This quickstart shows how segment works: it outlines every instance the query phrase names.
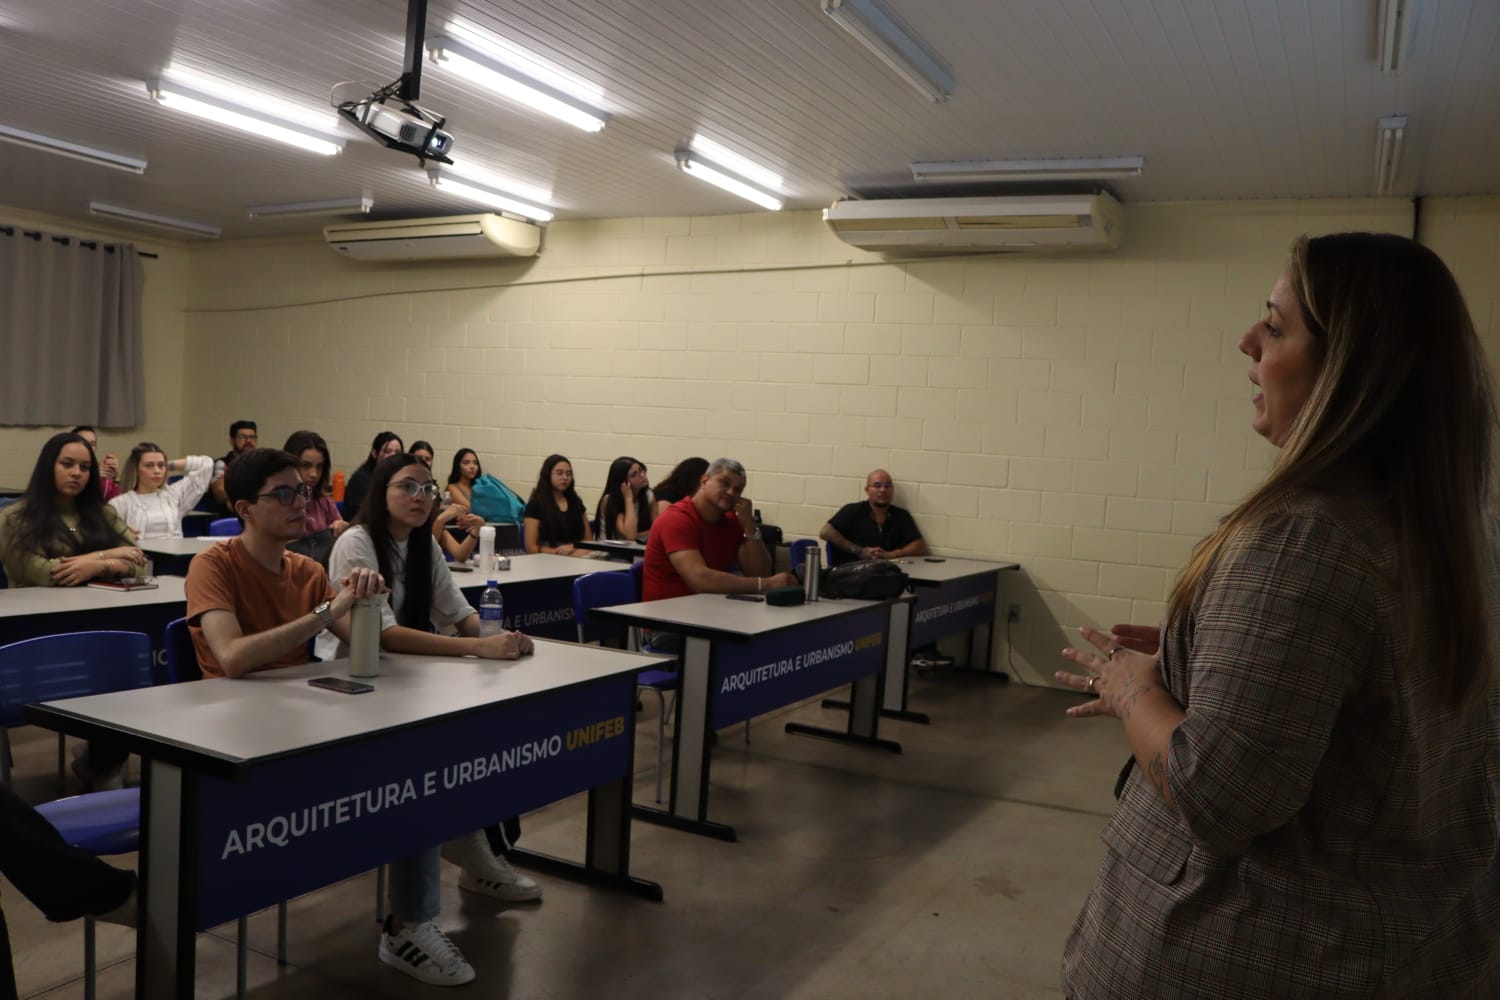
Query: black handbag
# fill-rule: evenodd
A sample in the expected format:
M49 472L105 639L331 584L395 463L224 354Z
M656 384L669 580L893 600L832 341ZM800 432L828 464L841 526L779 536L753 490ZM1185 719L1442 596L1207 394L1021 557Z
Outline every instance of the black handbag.
M290 543L285 547L290 551L304 555L315 560L327 569L334 542L333 532L331 528L325 528L306 536L302 539Z
M870 559L841 565L821 576L819 587L820 596L832 598L849 598L873 600L882 600L897 597L908 589L909 576L896 564L884 559Z

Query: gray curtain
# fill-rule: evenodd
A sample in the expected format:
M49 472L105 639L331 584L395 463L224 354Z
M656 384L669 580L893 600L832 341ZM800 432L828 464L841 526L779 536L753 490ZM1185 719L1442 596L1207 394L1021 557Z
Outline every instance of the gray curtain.
M144 273L132 244L108 245L28 230L18 226L0 227L0 424L17 426L90 425L102 427L134 427L145 423L144 358L141 308Z

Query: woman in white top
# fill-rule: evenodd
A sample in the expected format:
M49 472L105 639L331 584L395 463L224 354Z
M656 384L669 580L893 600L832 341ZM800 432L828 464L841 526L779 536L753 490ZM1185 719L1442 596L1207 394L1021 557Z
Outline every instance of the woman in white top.
M215 461L207 456L195 455L169 462L164 451L154 443L142 442L132 450L125 464L121 481L124 492L109 501L138 539L183 538L182 519L197 504L210 486ZM170 484L166 482L168 474L183 473L182 478Z
M478 613L456 585L430 528L439 491L425 465L410 453L381 459L371 474L367 496L355 522L337 538L329 562L330 576L339 579L356 567L378 568L391 587L388 601L381 605L381 649L393 652L448 656L474 655L493 659L514 659L531 651L532 641L517 631L480 638ZM319 639L318 655L326 660L347 656L347 647L326 631ZM453 626L458 635L439 635L430 629Z

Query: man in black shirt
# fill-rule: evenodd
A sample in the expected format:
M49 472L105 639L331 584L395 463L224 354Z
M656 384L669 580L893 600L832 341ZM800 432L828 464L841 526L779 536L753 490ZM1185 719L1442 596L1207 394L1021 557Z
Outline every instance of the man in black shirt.
M892 559L909 556L923 556L928 551L924 540L911 515L904 509L893 504L894 484L888 471L876 469L867 476L865 490L868 500L845 505L821 528L820 537L829 543L831 565L855 560L874 558Z
M232 446L229 452L215 463L215 467L210 487L210 494L218 510L228 516L234 513L225 491L224 475L228 465L241 455L257 448L258 442L258 425L252 420L237 420L230 425L229 438Z

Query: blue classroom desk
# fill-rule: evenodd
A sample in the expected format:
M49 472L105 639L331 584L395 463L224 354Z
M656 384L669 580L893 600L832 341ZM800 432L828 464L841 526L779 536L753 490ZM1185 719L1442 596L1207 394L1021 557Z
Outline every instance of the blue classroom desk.
M0 645L40 636L87 631L114 630L141 632L150 637L158 682L165 682L165 657L164 634L167 623L185 615L184 577L161 574L156 580L156 589L127 592L113 592L86 587L32 588L0 589Z
M577 577L612 569L607 560L545 554L509 556L510 569L499 571L494 575L504 601L504 628L523 631L527 636L574 641L578 639L572 598L572 583ZM477 608L487 580L477 569L461 570L454 568L463 564L449 564L466 598Z
M670 799L666 811L636 806L640 819L730 841L737 839L733 827L708 820L710 734L731 725L846 684L854 685L848 730L840 732L794 723L785 725L788 732L823 736L899 752L901 745L877 736L883 678L905 661L911 600L875 601L825 600L787 608L730 599L723 595L697 595L597 609L593 614L634 625L683 633L682 677L675 724Z
M142 909L137 939L136 996L154 998L193 997L197 932L581 791L590 793L584 863L530 855L550 870L661 899L660 886L629 875L629 837L636 672L660 665L659 657L542 640L534 656L513 662L384 655L373 693L351 696L308 686L308 677L349 674L347 660L316 663L229 680L207 680L27 706L28 721L82 738L110 738L143 758L141 855Z

